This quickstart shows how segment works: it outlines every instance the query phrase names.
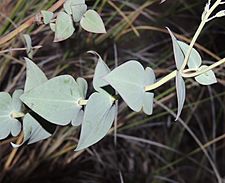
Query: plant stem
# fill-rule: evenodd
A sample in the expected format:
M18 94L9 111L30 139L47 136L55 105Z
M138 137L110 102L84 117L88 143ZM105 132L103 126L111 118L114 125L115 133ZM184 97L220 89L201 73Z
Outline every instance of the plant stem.
M11 115L12 118L17 119L15 118L20 118L25 116L25 114L21 112L13 112Z
M24 23L14 30L6 35L0 38L0 46L4 44L12 39L23 31L28 28L33 24L36 22L36 15L32 17L26 21ZM50 8L47 10L53 12L60 8L63 4L64 4L65 0L60 0L58 1Z
M187 69L183 70L183 72L181 72L182 77L186 78L190 78L195 77L211 70L225 63L225 58L224 58L220 60L211 65L204 69L195 71L196 72L190 73L190 71L191 71L193 70ZM151 85L149 85L145 87L145 91L150 91L155 89L159 87L167 82L172 79L175 78L178 71L176 70L174 71L163 78L157 82Z
M24 51L28 49L26 48L11 48L4 50L0 51L0 54L3 54L8 52L17 51ZM39 49L43 47L41 46L36 46L32 47L32 49Z
M211 70L214 69L214 68L219 66L225 63L225 58L211 65L204 69L200 70L197 71L193 73L188 73L190 74L186 73L182 73L182 76L186 78L190 78L195 77Z
M185 68L188 62L191 52L196 41L205 25L208 21L208 19L214 10L220 5L221 1L222 0L217 0L209 10L206 14L202 21L201 22L191 42L188 50L186 56L185 54L185 58L180 70L182 72Z
M14 148L10 154L9 153L9 157L8 157L6 162L4 166L4 170L8 170L10 167L14 159L14 157L15 157L18 150L18 148ZM21 133L16 142L16 144L20 144L23 140L24 136L23 133Z
M83 106L87 105L88 100L80 99L82 100L79 100L78 104L81 106ZM112 102L113 102L119 99L121 97L118 95L114 95L116 96L111 96L111 98Z
M175 71L174 71L163 78L157 82L151 85L149 85L145 87L145 91L150 91L155 89L159 87L167 82L172 79L176 77L177 71L176 69Z
M87 105L88 100L80 99L82 100L79 100L78 104L81 106L83 106Z

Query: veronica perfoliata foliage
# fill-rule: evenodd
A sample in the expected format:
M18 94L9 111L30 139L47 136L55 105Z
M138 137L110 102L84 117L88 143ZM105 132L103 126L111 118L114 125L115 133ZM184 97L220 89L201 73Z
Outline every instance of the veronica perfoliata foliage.
M41 14L43 18L43 23L45 24L49 24L51 29L51 30L55 32L55 35L54 42L58 42L67 39L72 36L75 30L75 28L74 24L75 24L79 23L81 27L85 30L89 32L96 33L106 33L106 30L103 22L99 14L94 10L88 10L84 0L66 0L63 7L64 7L64 11L58 13L54 19L54 13L47 11L41 11Z
M224 11L211 15L219 5L224 4L221 0L217 0L212 6L209 0L202 15L202 21L190 44L179 41L169 28L167 28L172 40L176 69L163 78L156 80L154 72L150 67L144 68L141 63L135 60L130 60L111 70L103 60L100 55L93 51L88 52L98 57L93 79L93 87L95 91L87 96L88 86L87 81L83 78L74 78L69 75L63 75L48 79L42 70L29 58L25 58L26 66L26 79L24 89L15 91L12 96L5 92L0 92L0 141L6 138L10 135L17 136L21 133L24 136L22 144L17 144L11 143L13 147L19 147L24 144L31 144L50 137L54 131L49 132L45 125L38 120L40 116L47 123L56 126L81 126L80 138L76 150L82 150L94 144L103 138L109 131L118 112L116 105L116 101L120 99L124 100L131 110L138 112L143 111L147 116L153 113L154 90L170 80L175 79L178 103L176 120L180 117L185 101L186 91L185 82L185 78L194 78L200 85L210 85L218 82L212 69L224 63L225 59L220 60L209 66L204 65L201 57L197 50L193 48L198 37L205 24L215 18L225 16ZM56 14L46 11L41 11L44 24L49 24L51 28L55 33L55 42L61 41L67 39L74 33L75 29L74 24L79 23L81 27L87 31L95 33L106 33L105 27L101 18L95 10L89 10L84 0L66 0L63 11ZM27 48L27 54L31 59L32 45L30 37L26 34L24 37ZM111 88L110 92L107 88Z
M12 98L8 93L4 92L0 92L0 126L1 124L0 133L0 140L5 139L10 133L12 136L16 136L20 133L21 129L21 125L18 119L15 118L18 116L20 116L22 109L22 103L19 99L20 95L24 92L21 90L16 90L13 94Z
M176 89L177 91L178 109L176 121L178 119L181 113L185 100L186 93L185 84L184 80L182 76L181 68L183 64L184 60L189 48L189 47L190 46L183 42L177 40L168 27L168 30L171 36L173 45L174 54L176 66L178 72L176 74ZM203 69L207 69L208 67L204 65L202 65L202 59L199 53L193 47L189 56L188 63L187 62L188 68L192 71L200 71ZM214 72L211 70L208 71L203 73L195 77L195 80L200 84L205 85L209 85L213 84L217 82Z
M153 100L154 94L150 92L146 92L145 90L145 86L153 84L155 81L155 75L152 69L148 67L145 70L143 67L139 62L132 60L122 65L115 69L106 76L105 79L111 86L117 90L120 95L131 109L137 112L141 111L141 109L143 109L145 113L150 114L148 115L152 114Z

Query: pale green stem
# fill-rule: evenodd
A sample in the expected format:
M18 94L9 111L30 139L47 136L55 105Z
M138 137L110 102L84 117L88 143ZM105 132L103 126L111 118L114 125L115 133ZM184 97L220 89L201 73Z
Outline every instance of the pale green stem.
M157 82L151 85L145 86L145 91L150 91L155 89L159 87L167 82L172 79L176 77L177 71L176 69L175 71L174 71L163 78Z
M206 68L200 70L193 73L187 74L189 73L182 73L182 77L189 78L195 77L211 70L214 69L214 68L219 66L225 63L225 58L211 65Z
M202 21L201 22L192 40L190 44L187 52L185 56L185 58L180 70L182 72L185 68L187 64L192 50L194 45L198 38L201 32L208 20L208 19L214 10L220 5L221 1L222 0L217 0L209 10L206 14Z
M78 104L81 106L83 106L87 105L88 100L80 99L82 100L79 100Z
M211 65L206 68L202 69L203 70L189 69L183 70L183 72L181 72L182 77L186 78L190 78L195 77L211 70L225 63L225 58L222 59ZM176 70L174 71L163 78L157 82L151 85L145 86L145 91L150 91L155 89L159 87L167 82L172 79L175 78L178 71ZM189 72L193 72L193 73L191 73ZM192 71L196 71L194 72Z
M87 105L88 100L80 99L78 103L80 106L84 106ZM112 102L116 101L118 97L116 96L111 96L111 98Z
M25 114L21 112L12 112L11 115L12 118L15 119L20 118L25 116Z

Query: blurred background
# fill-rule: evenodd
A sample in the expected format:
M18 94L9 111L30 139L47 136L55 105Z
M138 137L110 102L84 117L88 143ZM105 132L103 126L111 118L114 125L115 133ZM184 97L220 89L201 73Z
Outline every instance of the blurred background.
M95 145L84 151L74 152L79 136L80 129L73 127L59 127L51 138L39 143L13 150L9 142L0 142L0 181L6 183L14 182L19 183L48 183L52 182L59 183L160 183L168 182L175 183L213 183L217 181L214 171L202 149L204 146L222 178L225 177L225 127L224 123L225 111L225 87L224 66L214 69L218 79L218 83L208 87L200 86L192 79L186 79L187 95L184 109L180 121L174 122L177 104L175 84L173 80L154 91L156 97L153 115L149 116L142 113L134 113L127 107L123 101L119 101L119 110L117 124L104 139ZM86 0L88 7L97 10L103 19L107 29L107 34L98 35L88 33L76 26L76 33L69 39L60 43L53 43L54 35L48 26L34 24L23 32L31 35L33 46L41 45L42 49L35 50L33 59L47 75L49 79L57 75L69 74L76 78L83 77L89 82L89 95L93 91L92 80L97 59L85 52L89 50L95 50L102 56L111 69L131 59L139 60L143 65L153 68L158 80L175 69L171 40L165 27L169 27L179 39L188 43L198 27L207 0L168 0L162 4L157 0ZM58 0L0 0L0 36L7 34L33 15L52 6ZM199 38L195 47L200 52L205 64L210 64L225 56L225 19L221 18L208 23ZM25 62L22 58L27 55L25 51L16 51L4 53L0 53L0 90L10 92L23 87L25 80ZM25 47L22 33L15 38L0 47L0 50ZM200 141L203 146L195 142Z

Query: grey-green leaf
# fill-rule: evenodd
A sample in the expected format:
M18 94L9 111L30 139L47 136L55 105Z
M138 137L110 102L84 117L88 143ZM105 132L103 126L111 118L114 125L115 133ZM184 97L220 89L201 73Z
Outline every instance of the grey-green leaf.
M145 70L145 85L150 85L154 83L155 83L156 79L154 71L149 67L148 66Z
M32 58L33 56L32 41L30 35L26 34L22 35L24 36L26 47L26 51L29 58Z
M74 118L74 112L75 112L81 109L81 107L79 104L79 100L82 99L82 95L80 91L79 87L74 78L68 75L59 76L54 78L31 90L23 94L20 98L25 104L35 112L47 120L55 124L62 125L66 125L71 122Z
M65 11L66 11L67 14L72 15L72 11L71 7L74 6L78 5L85 4L85 0L66 0L63 6Z
M143 67L139 62L135 61L129 61L116 68L105 77L105 79L120 95L131 109L137 112L139 112L142 108L143 104L143 100L145 91L144 90L146 77L145 76L145 71Z
M83 110L79 110L79 112L78 113L74 113L74 119L73 119L71 124L73 125L71 126L77 126L81 125L82 122L84 117L84 111Z
M99 91L103 89L100 88L108 85L108 83L103 79L109 72L110 74L110 70L109 68L102 59L97 53L95 53L98 57L98 62L96 67L95 70L93 81L93 85L95 90L101 92Z
M28 143L26 144L32 144L45 139L49 138L52 135L44 129L29 113L27 113L24 118L23 121L23 128L24 138L22 143L21 144L17 144L11 143L11 145L15 148L17 148L21 146L26 142Z
M15 90L12 96L12 109L17 112L20 112L22 109L22 100L21 102L20 97L23 93L23 90Z
M56 20L55 35L54 42L57 42L62 41L69 38L70 37L71 37L75 30L74 26L73 25L72 17L64 12L60 12L57 17Z
M143 106L143 110L145 114L150 115L153 113L153 105L154 97L154 93L147 92L146 91L144 95Z
M43 17L44 24L49 24L51 21L54 15L52 12L43 10L42 9L41 13Z
M116 110L115 106L111 106L114 104L113 103L111 96L107 94L103 93L95 93L90 96L90 97L87 104L86 109L85 107L84 119L82 124L81 133L78 145L76 149L76 151L84 149L94 144L103 138L108 132L111 127L114 120L116 114Z
M63 6L64 9L67 14L72 15L71 5L72 1L73 0L66 0Z
M41 70L33 61L27 58L25 58L26 63L26 67L27 71L26 72L26 78L24 92L26 92L42 84L48 80L44 73Z
M145 114L150 115L152 114L153 110L154 93L150 92L145 92L143 102L143 110ZM145 86L150 85L154 83L155 83L156 79L154 72L150 67L147 67L145 70Z
M213 71L211 70L207 72L200 75L196 77L195 78L195 79L199 84L204 85L211 85L217 83L217 80L215 75ZM202 65L204 66L201 66L199 70L205 69L209 66Z
M88 88L88 84L86 80L84 78L80 78L79 76L79 79L78 77L76 81L79 87L80 93L83 99L85 99L87 92Z
M176 119L177 121L178 119L179 118L183 108L185 100L186 94L185 82L184 81L180 73L178 72L177 71L176 82L177 97L178 105L178 109Z
M0 140L4 139L10 134L12 134L12 136L16 136L20 133L21 129L21 125L19 121L16 119L12 118L11 114L13 113L11 112L21 112L19 111L15 111L14 107L15 108L16 108L20 105L18 105L18 101L16 101L16 97L14 98L14 102L12 102L12 98L11 97L8 93L4 92L0 92L0 127L1 125L0 132ZM15 103L15 107L14 105Z
M188 67L191 69L196 69L200 67L202 63L202 59L200 55L196 49L192 48L191 54L190 54L188 62ZM189 48L189 45L183 42L179 41L178 40L179 45L181 48L184 54L186 54Z
M50 23L49 26L50 24L50 28L54 33L56 29L56 24L54 23Z
M23 34L24 39L26 44L27 52L28 53L30 53L32 49L32 41L30 35L26 34Z
M93 10L90 10L86 11L86 12L81 19L80 24L83 29L89 32L96 33L106 33L106 30L103 22L100 16L96 11Z
M176 64L177 69L180 70L181 67L183 63L184 59L184 55L180 47L176 38L173 34L171 30L168 28L167 28L169 32L172 39L173 46L173 50Z
M85 13L87 10L87 5L85 4L78 4L80 5L76 5L71 7L72 11L72 14L74 22L79 22L80 21L82 17Z

